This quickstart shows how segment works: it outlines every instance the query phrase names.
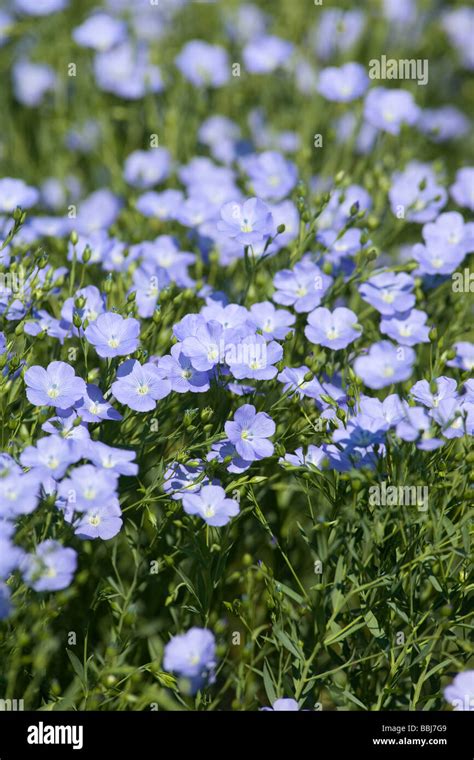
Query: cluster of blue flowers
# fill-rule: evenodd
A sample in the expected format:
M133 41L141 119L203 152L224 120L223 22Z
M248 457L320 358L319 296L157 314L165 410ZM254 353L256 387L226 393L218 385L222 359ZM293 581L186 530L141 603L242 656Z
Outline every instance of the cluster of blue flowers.
M9 577L16 571L35 592L62 590L71 585L80 559L76 550L49 536L29 552L15 542L16 524L44 504L57 511L78 539L113 539L123 527L120 479L138 476L137 449L111 445L109 432L125 420L157 414L174 394L198 394L212 403L218 392L232 408L217 435L195 457L171 455L163 463L162 493L200 524L221 529L241 514L240 497L228 495L232 478L273 458L283 479L295 469L316 472L383 468L389 449L407 444L427 453L474 432L474 344L464 339L445 346L440 365L428 376L419 353L438 337L425 295L445 286L474 250L474 224L464 217L474 210L474 167L462 166L449 178L434 164L410 160L385 179L386 212L394 223L411 224L412 237L394 257L373 248L371 217L379 207L377 191L352 182L346 176L305 176L297 156L302 141L297 131L274 132L259 109L250 112L246 136L238 123L219 113L204 118L198 128L199 154L181 165L170 148L159 146L133 149L122 162L122 193L100 185L87 195L76 178L48 177L38 188L15 176L0 179L0 265L22 277L20 288L11 283L0 288L0 312L6 329L0 335L3 378L20 387L34 411L33 442L17 454L0 454L0 619L11 614ZM262 78L281 69L301 94L319 93L326 101L340 104L335 139L342 144L352 140L356 154L368 156L382 134L395 140L407 129L418 130L435 144L465 136L470 120L453 106L425 110L406 88L372 86L366 67L350 60L338 66L327 65L332 57L347 57L361 38L366 21L362 10L323 9L310 37L318 68L289 41L270 32L271 17L250 3L223 13L225 30L246 74ZM153 63L153 41L165 37L186 0L129 7L125 0L111 0L70 31L75 45L88 49L96 87L126 102L163 93L178 82L207 93L232 82L233 66L227 47L195 38L186 42L166 69ZM216 644L211 630L194 628L172 638L165 648L164 669L189 679L193 693L215 678ZM32 61L22 51L11 72L15 98L26 108L36 108L60 90L59 75L48 64ZM267 395L276 388L283 402L302 404L318 422L312 443L287 452L280 443L279 407L265 403ZM67 12L69 0L14 0L9 11L0 11L0 46L8 43L15 19ZM466 31L474 12L463 6L445 12L439 21L466 69L474 69L472 41ZM93 118L67 133L68 149L88 155L100 143L100 124ZM149 352L149 338L171 303L194 303L172 322L161 355ZM14 335L49 341L50 361L38 365L15 353ZM382 11L400 34L413 23L413 3L384 2ZM38 247L47 252L51 237L59 241L64 261L58 268L37 254ZM151 230L150 239L137 239L122 222L128 212ZM247 290L237 293L231 281L237 265L246 268ZM272 709L299 709L296 700L279 699ZM109 284L121 281L121 298L111 298ZM71 201L77 209L73 216L64 210Z

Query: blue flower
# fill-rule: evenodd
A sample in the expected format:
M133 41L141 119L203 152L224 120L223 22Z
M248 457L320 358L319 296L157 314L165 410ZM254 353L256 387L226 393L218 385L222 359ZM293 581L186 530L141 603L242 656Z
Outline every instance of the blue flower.
M140 99L148 93L156 93L163 91L163 83L161 73L158 67L150 64L148 47L144 44L140 44L136 47L127 41L109 50L97 53L94 62L94 71L98 86L103 90L129 100L135 100Z
M173 461L165 472L164 479L163 490L175 501L181 500L185 494L198 492L201 487L209 482L204 473L204 465L200 460L183 464Z
M291 395L295 394L300 398L308 397L309 398L319 399L325 392L320 382L314 377L310 380L305 380L305 377L309 371L308 367L304 365L302 366L293 368L287 367L278 375L279 382L284 383L283 393Z
M289 698L280 698L275 701L271 707L265 707L261 708L261 711L299 711L300 709L297 701L293 699Z
M158 184L165 180L170 173L171 159L169 151L163 148L153 148L147 151L141 150L137 150L131 153L126 159L124 169L124 177L127 183L135 187L142 189L146 189Z
M358 357L354 363L354 372L360 376L367 387L377 390L407 379L411 376L415 359L415 353L412 348L401 346L396 346L389 341L381 341L371 346L367 355Z
M280 465L286 463L296 467L304 467L308 468L313 467L321 471L327 462L327 457L323 448L312 445L309 445L306 454L303 450L303 447L299 447L293 454L289 453L279 460Z
M470 128L470 123L466 116L458 109L453 106L446 106L436 109L424 109L422 112L417 124L418 128L435 142L442 142L461 137L468 133Z
M324 295L332 283L332 278L322 272L319 267L306 256L291 270L285 269L277 272L273 281L276 291L273 296L273 301L286 306L293 305L296 313L309 312L319 305Z
M196 693L208 680L213 681L213 674L216 664L216 649L215 638L211 631L197 627L193 627L184 634L174 636L165 646L163 662L163 666L166 671L173 672L190 680L191 693Z
M359 292L362 298L376 309L383 315L387 317L401 317L411 310L415 303L415 297L412 292L415 284L412 277L402 272L397 274L389 272L375 275L359 286Z
M151 191L142 194L136 201L136 207L139 212L147 217L157 218L163 220L170 220L176 218L177 210L183 202L184 197L181 190L168 189L158 193Z
M14 7L20 12L34 16L45 16L64 9L68 4L69 0L14 0Z
M350 10L345 10L338 8L330 8L321 10L312 35L312 41L319 56L325 60L334 55L348 51L357 43L363 31L366 20L365 14L360 9Z
M13 571L17 569L24 556L24 552L18 547L11 542L11 537L14 530L13 524L0 520L0 581L6 579Z
M253 405L245 404L235 412L233 421L225 422L225 431L229 439L234 445L238 454L246 461L260 460L273 455L274 447L272 442L268 440L275 433L276 427L274 422L269 415L263 412L257 413Z
M263 336L257 334L243 337L233 343L227 342L225 350L225 359L233 376L237 379L245 379L268 380L276 376L278 370L274 365L283 358L283 348L275 341L267 342Z
M0 180L0 212L5 213L12 213L18 206L23 209L27 209L35 205L39 200L40 196L39 192L36 188L29 186L21 179L8 178L4 178Z
M10 36L10 31L14 24L14 20L12 16L4 10L0 10L0 48L9 40Z
M75 411L68 410L57 410L57 415L52 417L45 422L41 427L43 431L66 440L72 445L71 447L78 459L86 456L90 439L90 435L86 425Z
M237 501L226 497L225 491L221 486L215 485L204 485L195 493L187 493L183 494L182 502L184 510L187 514L200 516L208 525L215 527L221 527L227 524L232 517L236 516L239 512L239 505Z
M273 218L269 208L259 198L251 198L243 203L231 202L224 205L220 212L222 221L217 223L217 229L236 242L246 246L261 242L269 237L274 231Z
M57 491L59 499L59 505L64 507L69 513L78 512L88 512L106 506L119 507L116 490L119 475L113 470L87 464L73 469L69 476L59 483Z
M201 40L192 40L187 42L175 60L177 66L185 78L195 86L219 87L227 83L230 77L230 68L227 54L224 48L209 44Z
M133 461L136 457L136 452L110 446L99 441L91 441L87 453L87 457L93 464L106 470L112 471L113 473L128 476L135 476L138 472L138 465Z
M72 35L76 43L82 46L91 48L98 51L106 51L118 44L125 41L127 36L127 24L123 21L115 18L105 13L99 12L91 15L79 26L73 30Z
M430 409L436 408L440 402L446 399L455 399L458 397L457 388L457 382L452 378L441 376L431 384L426 380L422 380L415 383L409 391L414 399ZM432 390L433 383L436 390Z
M151 363L141 364L134 360L129 360L121 364L117 372L117 378L112 385L112 393L119 402L136 411L144 412L155 409L157 401L167 396L171 389L170 382L162 376L157 367Z
M78 461L80 454L71 441L57 435L52 435L38 439L35 446L27 446L23 451L20 457L20 461L23 466L31 468L34 473L41 479L52 477L55 479L59 479L63 477L68 467L73 463Z
M429 337L430 327L426 325L427 315L425 312L414 309L404 318L400 318L394 317L382 319L380 325L380 331L388 336L400 344L411 346L424 342L429 344L430 340Z
M472 30L474 22L474 10L467 6L461 6L444 12L442 16L442 23L451 43L454 47L464 66L470 70L474 70L474 52L472 44Z
M474 711L474 670L467 670L456 675L452 683L444 689L444 696L447 702L452 705L455 711Z
M294 46L292 43L277 36L263 35L251 40L243 49L243 59L247 71L257 74L267 74L284 65L288 60L293 52Z
M291 327L295 322L295 316L284 309L276 309L272 303L268 301L253 304L250 309L250 318L256 328L260 330L264 338L269 341L275 339L284 340L289 333L292 332Z
M403 171L394 173L392 185L389 191L389 196L392 212L400 218L423 224L430 221L434 220L447 201L447 193L444 187L438 184L437 177L429 165L413 161L407 165Z
M465 224L462 215L456 212L449 212L439 215L434 223L424 224L422 231L425 244L416 244L413 249L413 257L419 264L419 274L444 275L451 274L464 260L466 253L474 251L474 235L470 224Z
M124 356L132 353L137 349L139 344L140 322L133 318L124 318L120 315L112 312L106 312L98 317L94 322L88 325L85 331L85 336L89 342L94 346L100 357L108 357Z
M474 211L474 167L463 167L457 171L455 181L450 188L451 195L457 205L462 207L466 207L473 211Z
M95 321L99 315L104 313L106 308L105 303L105 297L96 286L88 286L78 290L74 298L72 297L65 299L61 311L61 319L60 328L77 335L84 335L82 328L76 328L73 324L74 314L81 318L82 323L86 320L90 323ZM76 300L82 303L81 307L76 306Z
M226 438L211 445L211 450L207 456L207 461L216 461L225 465L228 472L236 474L241 474L250 468L254 460L249 461L244 459L238 454L234 444L230 442L230 440Z
M455 358L447 362L447 366L456 367L465 371L472 371L474 368L474 343L466 341L459 341L454 344L456 354Z
M402 124L414 126L420 117L420 109L416 104L411 93L401 89L388 89L381 87L370 89L365 100L364 109L364 115L367 121L379 130L386 131L394 135L398 135Z
M57 82L55 71L49 65L30 62L26 60L19 60L13 65L12 72L13 86L16 99L25 106L32 107L39 106L42 102L45 95L54 90Z
M184 338L181 348L184 355L189 358L193 367L200 372L205 372L210 370L223 360L222 351L223 329L221 325L215 321L206 322L201 316L196 325L195 331L190 335Z
M312 343L336 350L345 348L361 335L361 328L357 326L357 315L352 311L344 307L338 307L332 312L328 309L319 307L308 315L308 324L305 329L305 335Z
M298 172L295 164L285 158L281 153L274 151L268 151L258 154L243 157L240 162L241 168L248 177L249 183L253 192L265 201L279 201L286 197L296 185L298 178Z
M443 436L448 439L459 438L465 435L465 428L462 408L459 399L450 397L441 400L436 407L432 409L429 415L441 428Z
M92 540L98 538L104 540L108 540L116 536L121 530L123 523L120 507L116 503L111 503L106 505L94 507L83 514L81 518L74 523L75 533L78 537L84 540Z
M190 358L183 353L182 344L175 344L171 349L171 354L160 358L158 362L160 373L170 382L171 390L180 393L190 392L201 393L208 391L210 387L210 376L209 372L196 370L193 366Z
M77 553L71 548L64 548L57 541L47 540L37 545L35 554L27 555L23 560L20 568L25 582L36 591L55 591L67 588L71 584L77 565Z
M39 500L40 478L33 472L24 474L21 471L17 472L13 472L5 474L0 478L0 519L10 519L23 514L28 514L34 511L38 505Z
M122 416L110 403L106 401L99 387L93 384L87 384L86 392L81 400L75 403L75 407L84 422L98 422L102 420L111 420L120 421Z
M46 369L38 365L33 366L26 371L24 377L27 388L27 396L30 402L37 406L53 406L60 409L67 409L79 401L86 392L86 385L84 381L76 376L73 367L64 362L56 361L50 363Z
M387 430L400 422L405 417L405 408L404 403L397 394L390 394L385 398L383 402L376 398L362 395L360 399L359 406L360 412L367 417L371 417L378 421L379 426Z
M339 68L335 67L330 67L322 70L319 77L318 88L319 92L328 100L339 102L348 102L362 96L368 87L369 79L364 67L360 64L351 62L345 64Z
M421 450L431 451L436 449L443 445L443 441L434 435L431 421L425 410L421 407L410 407L405 403L405 413L404 418L396 425L396 433L397 437L404 441L415 442L417 447Z

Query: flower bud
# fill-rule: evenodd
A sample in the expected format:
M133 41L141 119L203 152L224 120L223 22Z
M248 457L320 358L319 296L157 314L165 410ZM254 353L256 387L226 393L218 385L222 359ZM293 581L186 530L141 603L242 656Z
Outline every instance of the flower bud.
M205 407L201 412L200 416L202 421L205 422L209 422L212 418L214 414L214 410L210 407Z

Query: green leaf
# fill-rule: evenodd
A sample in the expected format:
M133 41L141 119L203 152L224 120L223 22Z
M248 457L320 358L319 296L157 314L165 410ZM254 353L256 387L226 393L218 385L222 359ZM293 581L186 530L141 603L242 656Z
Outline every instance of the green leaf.
M442 592L442 588L434 575L429 575L429 580L434 589L439 592Z
M333 644L341 641L345 639L345 638L366 625L364 621L358 623L354 622L342 629L334 635L327 637L324 641L324 646L329 646Z
M364 616L365 622L370 632L374 638L379 638L384 636L384 632L380 627L378 622L374 614L369 610Z
M70 650L66 648L66 651L74 671L84 685L85 682L85 675L83 666L77 656Z
M368 707L362 703L359 699L349 692L349 691L345 690L343 693L345 697L365 711L367 711Z
M299 604L303 604L304 600L303 596L299 594L286 585L279 581L275 581L277 582L280 590L281 591L290 598L297 602Z
M299 660L304 660L304 656L297 648L285 632L280 629L276 628L274 630L277 637L284 647Z
M273 705L277 698L273 680L271 674L267 661L265 659L263 670L263 680L265 689L270 705Z

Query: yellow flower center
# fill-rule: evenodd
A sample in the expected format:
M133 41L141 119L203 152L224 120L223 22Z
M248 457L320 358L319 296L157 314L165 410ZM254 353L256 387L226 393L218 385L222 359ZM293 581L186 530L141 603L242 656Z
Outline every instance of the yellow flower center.
M246 219L244 219L241 224L241 231L245 233L249 233L253 231L253 228L251 223Z
M338 338L339 336L338 330L333 326L327 330L326 333L328 340L334 340Z

